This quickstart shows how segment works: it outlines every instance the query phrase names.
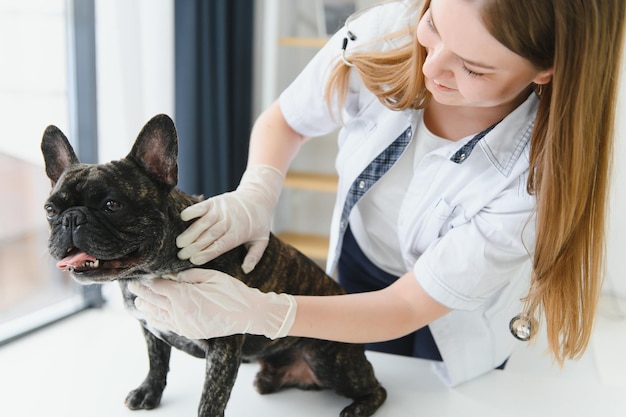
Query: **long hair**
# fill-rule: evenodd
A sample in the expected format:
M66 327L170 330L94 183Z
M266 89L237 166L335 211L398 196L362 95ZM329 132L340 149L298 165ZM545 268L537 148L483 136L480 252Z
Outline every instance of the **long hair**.
M400 110L411 108L417 109L425 107L431 96L425 86L424 78L421 68L426 57L426 52L413 35L408 42L403 43L400 47L383 51L368 51L351 53L349 57L350 62L358 72L366 88L378 97L381 102L391 109ZM334 100L341 109L346 98L350 73L350 68L341 61L332 69L325 91L325 99L331 109ZM385 38L402 38L409 34L415 34L416 27L410 26L404 30L386 35ZM417 7L420 2L414 2L413 8ZM411 13L413 9L409 8L407 12ZM425 6L420 15L427 9Z
M538 323L544 316L550 349L558 363L581 356L588 346L604 274L606 212L612 156L617 92L624 33L625 0L466 0L476 2L487 30L502 44L540 69L554 68L551 82L543 86L530 147L530 173L527 186L528 192L536 196L537 208L536 240L530 289L525 299L526 313ZM349 59L367 87L390 109L425 108L430 97L425 88L421 69L427 52L414 40L394 50L349 55ZM345 100L349 68L340 62L332 73L326 92L327 100ZM431 0L425 0L420 16L428 9Z
M589 342L604 272L606 211L614 138L614 123L623 38L625 5L624 0L535 0L522 2L494 0L484 2L483 17L487 27L494 37L510 49L540 68L554 67L553 81L544 87L531 142L528 190L537 196L537 235L530 292L526 299L527 313L537 321L541 314L545 317L549 346L559 363L583 354ZM528 31L520 34L518 28Z

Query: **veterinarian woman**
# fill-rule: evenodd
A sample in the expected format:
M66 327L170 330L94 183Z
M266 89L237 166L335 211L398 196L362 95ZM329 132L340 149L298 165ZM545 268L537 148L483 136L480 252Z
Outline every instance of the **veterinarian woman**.
M248 166L237 190L192 206L181 213L184 219L198 219L177 239L181 258L200 264L239 244L249 243L245 268L252 268L265 249L273 211L289 164L305 140L340 128L336 165L339 175L338 195L333 217L327 273L337 273L349 296L308 297L260 293L219 272L195 269L131 288L139 295L137 305L152 324L195 339L242 333L262 334L272 338L290 335L372 344L372 349L433 359L449 385L465 382L505 363L518 339L527 340L544 321L551 350L558 362L582 355L588 344L602 278L605 217L625 8L624 0L429 0L417 2L388 2L352 17L259 119L252 130ZM229 318L228 322L211 320L216 315Z

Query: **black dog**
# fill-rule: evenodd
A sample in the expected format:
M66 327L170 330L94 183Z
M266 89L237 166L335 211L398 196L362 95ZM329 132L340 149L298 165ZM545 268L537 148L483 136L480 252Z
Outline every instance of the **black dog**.
M180 219L180 210L200 200L177 189L177 136L173 121L168 116L158 115L149 121L141 131L127 158L105 164L91 165L80 163L67 139L58 128L51 126L46 129L41 144L48 176L54 185L45 206L50 227L49 250L60 268L69 269L76 280L82 283L99 283L118 280L128 310L134 310L134 297L126 288L130 280L147 279L191 268L193 264L178 259L175 238L189 225ZM143 383L126 397L126 405L132 409L151 409L159 404L166 382L171 346L206 360L206 376L198 414L202 417L223 416L242 359L259 361L261 368L255 379L256 389L263 394L274 392L284 387L295 386L305 389L332 389L354 401L341 412L341 416L371 416L386 399L386 392L376 379L371 365L366 359L362 345L338 343L305 338L289 337L273 341L261 336L241 335L205 340L190 340L172 333L160 332L143 327L148 349L150 369ZM247 249L241 246L204 265L203 268L214 269L227 273L260 290L313 295L343 294L343 290L312 261L274 236L270 236L269 244L262 259L251 273L244 274L240 266Z

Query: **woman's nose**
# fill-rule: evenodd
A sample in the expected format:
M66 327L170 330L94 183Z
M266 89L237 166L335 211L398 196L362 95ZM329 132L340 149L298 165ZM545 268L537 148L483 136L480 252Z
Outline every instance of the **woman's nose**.
M428 53L423 66L423 72L426 77L432 79L440 79L446 75L452 75L451 66L451 56L440 44L432 48L428 48Z

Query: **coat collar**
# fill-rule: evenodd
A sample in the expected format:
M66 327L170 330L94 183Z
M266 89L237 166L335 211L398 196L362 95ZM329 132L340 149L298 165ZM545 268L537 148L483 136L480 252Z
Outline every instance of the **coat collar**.
M514 165L526 149L531 137L539 102L538 98L535 94L531 94L528 99L506 117L487 134L478 144L495 168L505 176L509 176ZM511 138L508 140L503 140L503 138Z

